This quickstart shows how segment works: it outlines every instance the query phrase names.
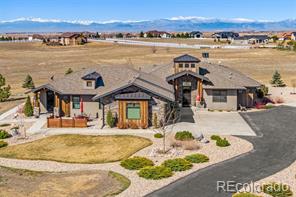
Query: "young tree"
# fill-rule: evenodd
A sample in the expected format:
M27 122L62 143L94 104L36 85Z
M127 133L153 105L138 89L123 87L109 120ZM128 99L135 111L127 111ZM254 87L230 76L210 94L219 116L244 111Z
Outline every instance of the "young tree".
M116 38L123 38L123 34L122 33L118 33L117 35L116 33Z
M71 74L73 72L72 68L68 68L65 73L65 75Z
M172 105L171 103L170 109L166 111L166 112L162 118L160 120L159 129L161 133L163 136L163 140L162 145L163 147L161 151L164 155L167 152L166 147L167 136L169 132L172 132L173 128L173 127L175 124L179 119L180 115L178 111L178 105L177 103L173 103ZM171 125L170 126L170 127L167 126Z
M28 74L26 77L26 78L22 86L24 88L32 89L35 88L34 83L32 77Z
M106 120L109 127L112 128L114 126L115 122L115 118L114 118L112 113L110 109L107 113L107 117L105 118L108 120Z
M24 113L26 117L34 116L33 115L33 106L32 105L30 96L28 96L24 107Z
M6 85L6 81L4 77L3 78L2 74L0 74L0 102L6 101L10 96L11 95L10 90L10 86L8 85L9 86L4 86Z
M282 79L281 80L281 76L280 73L276 70L273 75L272 78L271 82L270 80L271 85L273 85L275 87L282 87L286 86Z
M144 34L142 30L140 33L140 38L143 38L144 36Z

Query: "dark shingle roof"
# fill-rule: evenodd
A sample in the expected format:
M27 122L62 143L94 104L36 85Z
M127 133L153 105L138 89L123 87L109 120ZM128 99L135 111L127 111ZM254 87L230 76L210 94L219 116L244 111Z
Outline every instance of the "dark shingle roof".
M115 96L115 99L120 100L150 100L151 98L152 97L147 94L143 92L136 92L134 93L130 93L120 94Z
M94 71L94 72L89 73L82 77L83 80L96 80L102 76L98 73Z
M201 61L197 58L187 54L174 58L174 62L199 62Z
M185 75L187 76L190 75L198 78L204 80L202 81L206 81L210 82L208 78L203 76L199 74L188 70L184 70L184 71L179 72L175 74L169 75L171 76L166 77L166 81L168 81L168 82L178 78Z

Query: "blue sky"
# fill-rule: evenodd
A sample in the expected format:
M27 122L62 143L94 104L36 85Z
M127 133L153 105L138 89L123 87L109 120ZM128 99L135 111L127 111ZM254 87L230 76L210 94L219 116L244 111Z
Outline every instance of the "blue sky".
M169 18L177 16L197 16L219 18L244 18L273 20L296 19L296 0L210 0L126 0L96 0L45 0L6 0L1 2L0 11L0 20L9 20L24 17L35 17L49 19L76 20L93 20L97 21L118 20L145 20L165 18Z

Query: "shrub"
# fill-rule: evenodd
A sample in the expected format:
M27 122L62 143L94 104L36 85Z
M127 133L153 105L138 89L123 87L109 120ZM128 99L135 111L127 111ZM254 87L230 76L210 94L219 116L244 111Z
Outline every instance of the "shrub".
M217 135L212 135L211 138L213 140L221 140L221 137Z
M186 140L190 140L194 139L194 138L191 132L187 131L180 131L175 134L175 139L178 140L184 141Z
M186 160L192 163L201 163L208 162L209 160L209 159L206 155L200 154L193 154L191 155L187 155L185 158Z
M163 134L159 133L155 133L154 136L156 138L163 138Z
M0 127L6 127L12 125L8 123L2 123L4 124L0 124Z
M8 146L8 143L3 141L0 141L0 148Z
M259 196L254 194L248 193L244 193L246 192L242 193L238 193L233 195L232 197L261 197Z
M149 179L156 180L165 178L170 177L174 174L173 173L171 169L167 167L163 166L149 166L141 169L140 170L138 173L139 176L145 178L145 179Z
M230 146L230 144L226 138L222 139L216 141L216 145L220 147L225 147Z
M293 192L290 190L290 186L284 184L272 183L268 183L270 184L265 184L261 186L261 190L265 193L270 195L274 197L286 197L293 196Z
M181 145L184 150L198 150L199 148L198 142L194 140L189 140L191 141L181 141Z
M136 157L129 158L122 161L121 161L120 165L125 168L131 170L138 170L144 167L149 166L153 166L154 164L152 160L151 162L151 160L144 157L134 156Z
M3 130L0 130L0 139L4 139L10 137L10 135L7 131Z
M166 167L170 168L173 171L183 171L191 169L193 165L188 161L184 159L180 158L175 158L177 159L171 159L164 161L163 165Z
M26 117L34 116L33 115L33 107L31 101L30 96L28 96L24 107L24 113Z
M114 118L112 113L110 109L107 113L107 123L110 128L114 127L115 122L115 118Z

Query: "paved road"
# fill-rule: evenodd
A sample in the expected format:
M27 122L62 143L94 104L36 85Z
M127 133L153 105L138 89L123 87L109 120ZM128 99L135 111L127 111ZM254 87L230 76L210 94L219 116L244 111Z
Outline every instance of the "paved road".
M217 192L217 180L222 181L234 181L237 183L248 183L252 181L254 182L273 174L287 167L296 160L296 108L286 106L282 106L266 111L246 113L242 115L249 123L257 133L259 137L241 137L253 143L254 147L254 151L251 152L230 160L217 164L196 172L157 191L147 196L172 197L228 197L232 194L224 192Z

